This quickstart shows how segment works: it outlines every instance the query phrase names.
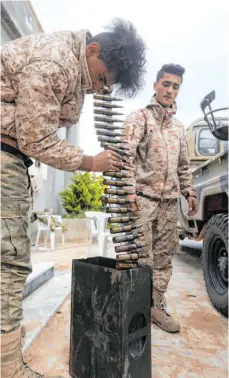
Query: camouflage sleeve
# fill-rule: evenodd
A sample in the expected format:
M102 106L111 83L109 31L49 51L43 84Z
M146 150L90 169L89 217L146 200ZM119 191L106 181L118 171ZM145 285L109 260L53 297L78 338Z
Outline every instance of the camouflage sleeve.
M57 135L60 113L61 104L68 86L68 79L64 71L58 64L48 61L39 61L30 64L22 69L18 74L17 83L18 87L18 91L15 117L18 147L22 152L31 157L55 168L67 171L74 171L78 169L82 163L83 151L79 148L68 144L67 141L59 139Z
M137 149L140 144L142 139L143 139L145 128L145 118L143 113L141 109L131 113L126 119L124 123L124 130L125 138L128 142L129 147L130 145L131 161L133 165L133 171L131 171L131 179L127 180L130 182L135 186L136 182L136 174L135 170L136 166L136 161Z
M188 155L187 140L185 133L185 131L183 131L183 135L180 141L180 153L178 165L178 174L180 185L181 193L185 198L189 195L197 196L196 195L196 191L194 187L193 180L193 176L191 170L190 164L190 160Z

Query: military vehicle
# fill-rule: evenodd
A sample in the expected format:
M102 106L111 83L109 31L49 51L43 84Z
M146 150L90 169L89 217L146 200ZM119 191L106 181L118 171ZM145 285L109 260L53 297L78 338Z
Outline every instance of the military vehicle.
M195 121L187 130L188 146L189 153L199 205L199 209L197 213L194 217L187 216L188 210L187 201L181 196L179 203L179 216L178 227L180 239L188 238L194 240L203 242L202 255L203 270L206 287L209 297L214 307L223 315L228 316L228 116L218 116L219 112L226 112L229 108L224 108L212 110L211 104L215 97L215 90L204 98L200 105L205 117Z

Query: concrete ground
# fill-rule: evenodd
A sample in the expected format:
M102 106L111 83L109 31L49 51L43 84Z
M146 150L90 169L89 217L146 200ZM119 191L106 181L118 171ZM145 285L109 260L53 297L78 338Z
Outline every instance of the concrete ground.
M209 302L204 284L200 261L200 257L184 252L179 252L174 258L174 269L167 296L168 310L180 321L182 329L180 334L167 334L152 324L152 378L228 378L228 332L227 319L216 312ZM26 351L25 358L34 369L45 374L58 374L64 377L70 377L68 371L70 316L70 294L49 322ZM56 269L70 271L72 258L80 258L85 256L86 245L72 246L52 252L46 252L32 253L32 261L56 261Z

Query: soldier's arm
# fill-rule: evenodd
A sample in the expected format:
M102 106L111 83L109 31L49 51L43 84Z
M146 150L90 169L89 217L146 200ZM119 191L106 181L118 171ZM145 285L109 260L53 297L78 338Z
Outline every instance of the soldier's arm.
M180 152L178 166L178 175L180 184L181 194L185 197L192 196L196 196L196 191L194 187L193 180L193 176L191 170L190 164L190 160L188 155L187 140L184 128L183 130L183 135L180 141Z
M135 168L137 149L143 139L145 127L145 118L143 113L141 109L136 111L131 113L126 119L124 123L124 130L125 138L128 142L128 144L130 148L131 157L131 162L133 166L133 170L129 173L131 173L131 179L127 180L132 183L134 186L136 183L135 172Z
M59 139L57 135L60 115L61 102L66 92L69 83L65 72L57 63L46 61L32 63L25 67L18 73L17 80L17 88L18 92L16 106L16 112L15 116L18 147L24 153L29 156L55 168L67 171L75 171L80 167L84 158L83 151L79 148L69 144L67 141Z

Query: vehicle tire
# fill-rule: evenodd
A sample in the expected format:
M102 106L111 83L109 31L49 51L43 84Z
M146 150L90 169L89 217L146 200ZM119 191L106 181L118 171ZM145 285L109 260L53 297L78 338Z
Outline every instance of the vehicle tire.
M215 308L222 314L228 318L228 214L222 214L218 214L211 217L207 224L205 238L204 236L203 255L203 270L206 287L210 300Z

